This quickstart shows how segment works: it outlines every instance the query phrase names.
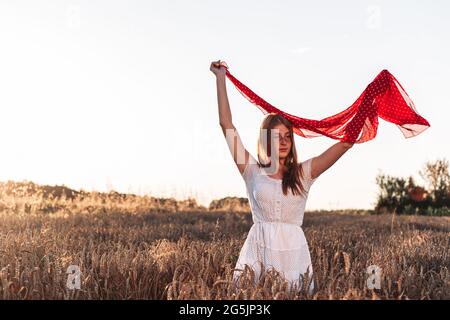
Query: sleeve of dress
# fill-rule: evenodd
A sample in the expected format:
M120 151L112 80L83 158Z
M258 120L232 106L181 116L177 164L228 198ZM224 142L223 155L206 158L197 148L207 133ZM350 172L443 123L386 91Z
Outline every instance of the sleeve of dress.
M308 159L302 162L303 170L304 174L304 178L309 187L319 178L317 177L313 179L311 173L311 165L313 157Z
M237 156L238 163L245 163L245 149L241 139L238 131L234 129L228 129L231 130L227 132L226 139L228 147L233 158L234 151L234 144L238 145L235 150L238 152L238 158ZM257 171L258 165L256 160L249 151L249 158L244 170L241 175L246 182L250 181L253 178Z
M259 168L257 163L254 157L249 153L249 162L247 163L243 173L242 172L242 176L245 182L247 183L251 181L257 173Z

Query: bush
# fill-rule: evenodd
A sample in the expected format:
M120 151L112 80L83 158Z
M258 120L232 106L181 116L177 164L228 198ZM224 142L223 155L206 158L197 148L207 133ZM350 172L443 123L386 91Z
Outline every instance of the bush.
M241 212L249 212L250 210L249 204L247 198L235 197L225 197L225 198L214 200L210 203L209 208L210 211L220 211Z
M378 200L375 209L378 212L387 210L388 211L395 211L400 214L404 212L405 208L410 202L407 180L403 178L392 177L385 175L377 175L376 181L380 188L380 192L378 196Z
M421 186L416 185L412 176L407 179L385 175L378 175L375 180L380 189L377 202L375 209L375 213L394 212L398 214L409 214L432 215L450 215L450 177L448 167L448 161L444 160L438 160L434 163L427 163L422 171L418 172L428 185L428 190Z

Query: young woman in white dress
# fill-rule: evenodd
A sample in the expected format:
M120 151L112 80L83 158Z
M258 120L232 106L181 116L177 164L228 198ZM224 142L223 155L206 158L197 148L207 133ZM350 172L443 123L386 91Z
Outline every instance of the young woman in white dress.
M343 154L351 148L353 144L342 142L337 142L320 155L301 162L297 162L297 154L292 126L288 120L277 114L266 114L261 125L257 151L258 162L244 147L237 131L233 124L226 88L226 79L225 68L221 67L220 60L211 63L210 69L216 76L219 118L221 127L234 161L245 183L250 207L252 214L253 223L242 248L233 275L234 284L238 284L239 276L246 264L255 271L255 283L259 280L262 270L273 268L281 274L289 283L289 288L295 284L297 288L301 288L303 277L307 275L312 279L312 270L311 259L307 242L301 226L303 221L304 211L310 187L322 173L332 166ZM308 291L312 292L315 282L311 280Z

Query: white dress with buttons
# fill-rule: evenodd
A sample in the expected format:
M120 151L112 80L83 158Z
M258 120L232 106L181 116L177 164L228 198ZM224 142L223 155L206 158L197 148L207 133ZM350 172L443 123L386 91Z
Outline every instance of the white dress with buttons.
M309 248L302 227L305 207L310 186L318 179L311 179L311 158L301 162L304 176L302 180L306 192L306 196L292 194L288 187L288 194L284 195L282 191L282 180L269 177L263 168L259 168L254 157L250 153L250 159L242 175L245 182L247 193L252 214L253 224L249 231L238 258L233 275L234 284L246 264L254 269L257 282L261 273L261 263L265 270L272 267L281 273L288 282L290 287L295 283L298 289L302 287L301 277L308 273L310 278L312 277L312 268ZM314 287L314 281L312 281L309 288L310 293ZM239 135L237 134L238 144L243 148Z

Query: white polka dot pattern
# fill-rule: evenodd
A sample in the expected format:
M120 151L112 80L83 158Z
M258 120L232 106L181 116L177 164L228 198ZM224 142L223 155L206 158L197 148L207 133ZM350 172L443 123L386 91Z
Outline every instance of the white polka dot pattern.
M302 118L282 111L260 97L231 74L226 63L222 60L221 64L226 68L226 76L244 97L259 108L264 114L273 113L280 114L292 123L296 134L306 138L316 137L322 135L345 142L356 143L364 143L376 137L379 117L398 126L406 139L418 135L430 126L429 122L418 114L413 102L395 77L386 69L382 70L352 105L341 112L320 120Z

